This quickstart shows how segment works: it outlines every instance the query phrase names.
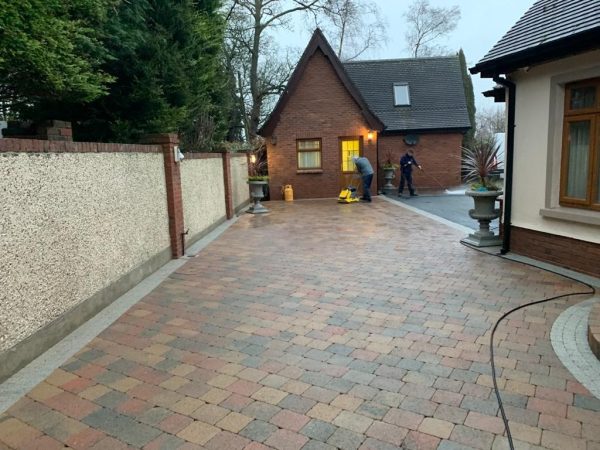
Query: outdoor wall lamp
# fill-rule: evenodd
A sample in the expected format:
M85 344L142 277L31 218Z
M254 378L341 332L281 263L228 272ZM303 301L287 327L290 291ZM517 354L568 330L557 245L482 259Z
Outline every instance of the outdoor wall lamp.
M369 130L367 134L367 138L368 142L372 142L373 138L373 131L371 130Z
M255 154L251 154L250 157L250 162L253 164L257 163L256 162L256 156Z

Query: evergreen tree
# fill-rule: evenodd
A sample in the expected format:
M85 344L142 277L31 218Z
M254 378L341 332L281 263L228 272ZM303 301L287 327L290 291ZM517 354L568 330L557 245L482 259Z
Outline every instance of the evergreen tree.
M463 139L463 147L469 147L473 140L476 129L476 109L475 105L473 85L471 77L467 69L466 60L463 50L461 48L458 54L462 73L468 114L471 125L471 129L466 133Z
M72 0L67 2L60 0L0 0L0 102L14 115L28 111L40 102L46 100L80 102L91 101L105 94L112 78L99 67L108 56L100 40L100 31L116 0Z
M129 0L120 3L103 28L103 44L110 57L103 66L103 70L114 78L106 95L90 103L76 102L49 102L37 110L37 118L62 118L73 122L76 140L89 140L135 142L144 134L163 132L181 132L188 150L202 144L206 151L214 142L222 139L227 130L225 114L228 102L226 92L227 78L221 61L224 21L219 10L220 0Z

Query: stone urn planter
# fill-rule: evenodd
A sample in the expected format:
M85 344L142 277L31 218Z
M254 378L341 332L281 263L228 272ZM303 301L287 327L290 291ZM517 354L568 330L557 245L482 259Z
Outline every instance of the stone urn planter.
M269 210L263 206L260 202L264 196L264 186L269 182L260 180L262 181L249 180L248 183L250 187L250 192L253 203L246 212L252 214L264 214L269 212Z
M502 244L501 238L490 230L490 222L500 216L500 210L495 207L498 196L502 195L503 191L499 190L495 191L488 191L468 190L464 193L474 199L474 209L469 210L469 216L479 222L479 230L471 234L466 238L461 241L477 247L497 246Z
M383 175L385 182L385 184L382 189L383 189L383 193L386 195L390 195L396 192L397 188L393 186L392 182L395 176L395 168L391 167L393 168L383 168Z

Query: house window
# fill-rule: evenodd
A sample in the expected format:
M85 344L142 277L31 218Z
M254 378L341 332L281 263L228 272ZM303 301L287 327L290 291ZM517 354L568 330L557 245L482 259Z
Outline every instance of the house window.
M297 159L298 169L321 169L321 139L305 139L301 140L297 140Z
M565 95L565 112L564 116L561 179L560 204L566 206L600 210L600 78L570 84L566 86Z
M393 87L394 93L394 98L395 106L406 106L410 105L409 87L407 83L394 83Z
M346 173L350 173L355 171L355 165L351 158L360 156L362 147L360 138L353 137L351 138L341 138L340 141L341 150L342 172Z

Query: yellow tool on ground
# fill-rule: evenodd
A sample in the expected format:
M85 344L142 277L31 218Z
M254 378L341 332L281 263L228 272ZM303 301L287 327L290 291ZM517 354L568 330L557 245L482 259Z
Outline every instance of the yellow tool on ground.
M351 184L342 190L339 195L338 199L338 203L346 203L344 204L350 203L359 202L360 200L358 196L357 187L352 184L352 181ZM356 179L355 175L352 180Z

